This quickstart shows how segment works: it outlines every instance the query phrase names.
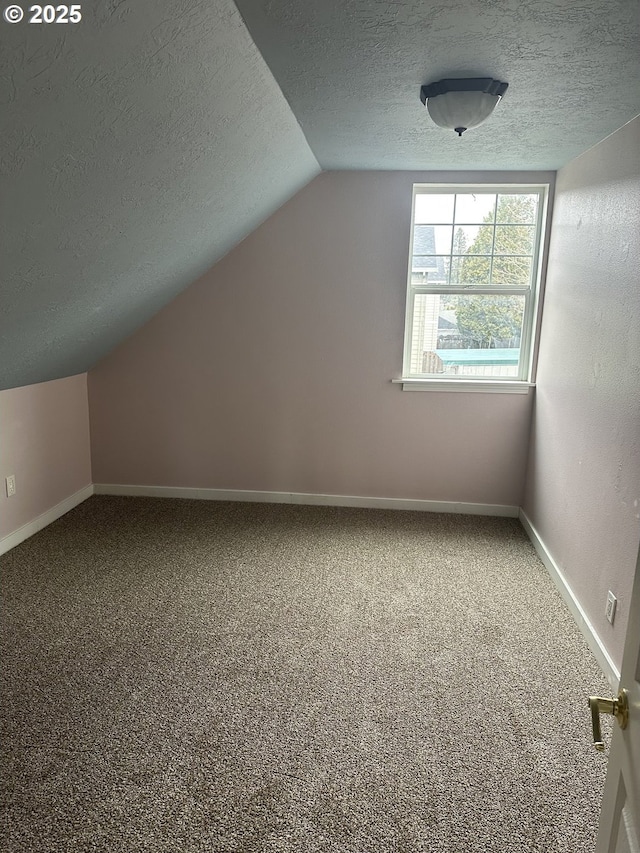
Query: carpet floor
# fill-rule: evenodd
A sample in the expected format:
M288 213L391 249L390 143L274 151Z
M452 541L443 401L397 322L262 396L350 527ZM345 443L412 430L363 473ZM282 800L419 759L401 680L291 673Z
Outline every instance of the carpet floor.
M3 851L74 852L357 853L593 851L607 759L591 747L587 695L610 689L517 520L357 509L205 502L95 496L0 559L2 599L1 746Z

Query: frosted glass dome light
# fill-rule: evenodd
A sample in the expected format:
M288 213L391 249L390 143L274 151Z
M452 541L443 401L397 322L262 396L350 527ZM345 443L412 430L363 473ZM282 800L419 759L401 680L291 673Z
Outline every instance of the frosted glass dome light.
M467 129L477 127L489 117L507 89L509 84L490 78L463 78L459 79L446 79L421 87L420 96L435 124L441 127L454 130L460 137Z

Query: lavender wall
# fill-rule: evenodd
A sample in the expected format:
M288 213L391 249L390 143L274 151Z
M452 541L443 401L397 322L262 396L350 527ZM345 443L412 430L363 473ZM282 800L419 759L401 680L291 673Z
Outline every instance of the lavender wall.
M538 370L536 397L524 509L582 605L613 660L620 666L640 529L640 121L639 117L558 172ZM619 597L618 614L613 628L604 618L605 601L609 588Z
M531 405L529 395L404 392L389 381L401 374L412 182L434 180L542 180L548 174L337 172L322 174L129 340L99 364L89 375L93 470L95 483L179 486L333 494L519 505L522 497Z
M36 518L91 484L87 382L86 373L68 378L0 391L0 540ZM6 496L5 477L11 474L16 476L16 494L10 498Z

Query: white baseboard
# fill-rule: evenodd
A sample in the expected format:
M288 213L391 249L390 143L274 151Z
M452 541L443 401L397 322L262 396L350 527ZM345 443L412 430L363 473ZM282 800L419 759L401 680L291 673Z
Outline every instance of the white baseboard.
M518 506L489 504L390 498L281 492L244 490L225 490L221 489L110 484L94 484L95 494L127 496L138 496L205 500L297 504L387 509L510 517L517 518L519 510Z
M89 485L70 496L33 520L22 526L15 531L0 539L0 555L10 550L62 516L94 494L94 485Z
M519 518L537 553L550 575L568 607L578 627L585 639L612 688L617 693L620 678L620 674L601 640L571 588L564 575L545 545L524 510L520 509Z

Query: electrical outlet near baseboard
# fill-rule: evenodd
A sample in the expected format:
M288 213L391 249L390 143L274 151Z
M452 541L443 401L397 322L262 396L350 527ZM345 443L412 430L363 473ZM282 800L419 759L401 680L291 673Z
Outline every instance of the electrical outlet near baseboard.
M605 611L605 615L608 621L612 624L614 623L615 614L617 602L616 596L610 591L608 593L606 607Z
M10 497L16 494L16 484L15 475L10 475L6 477L6 493L7 497Z

